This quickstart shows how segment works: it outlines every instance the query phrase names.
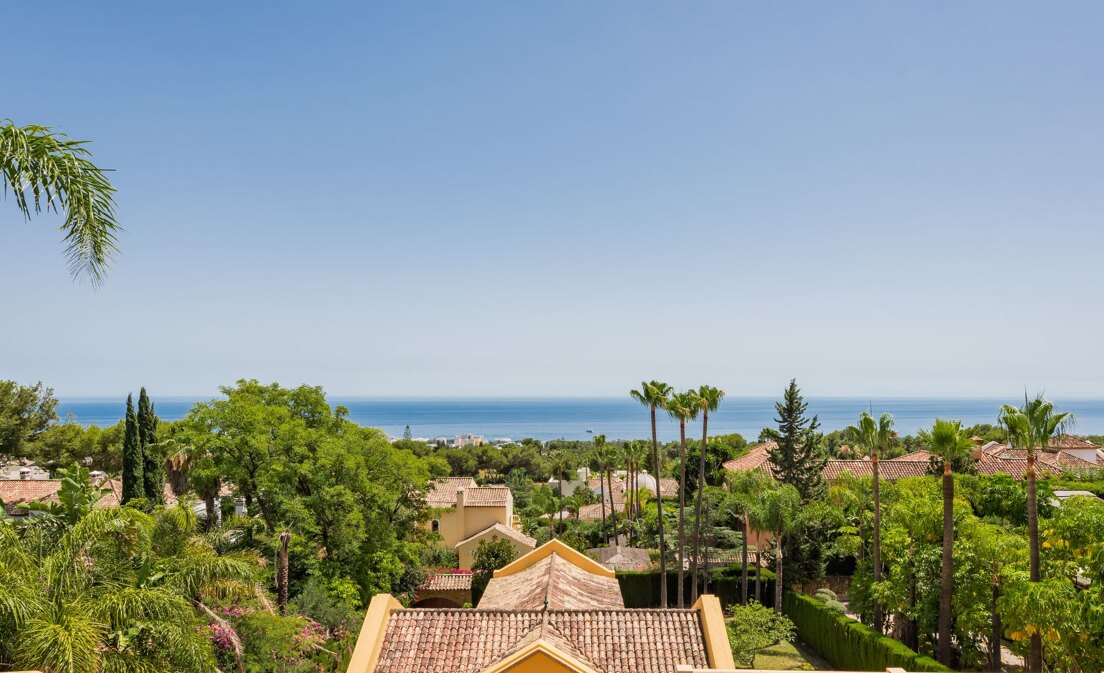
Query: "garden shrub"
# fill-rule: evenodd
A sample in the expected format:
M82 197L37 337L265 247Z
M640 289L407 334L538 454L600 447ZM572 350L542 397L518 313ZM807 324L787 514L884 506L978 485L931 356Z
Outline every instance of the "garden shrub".
M731 649L737 666L748 668L753 667L756 652L782 641L792 641L794 637L794 624L790 619L777 613L772 609L753 601L746 605L732 605L727 610L729 616L726 621Z
M910 671L946 672L950 670L928 657L917 653L898 641L882 635L865 625L838 612L815 597L788 591L783 600L783 613L793 621L800 638L838 669L858 671L882 671L891 667L898 667Z

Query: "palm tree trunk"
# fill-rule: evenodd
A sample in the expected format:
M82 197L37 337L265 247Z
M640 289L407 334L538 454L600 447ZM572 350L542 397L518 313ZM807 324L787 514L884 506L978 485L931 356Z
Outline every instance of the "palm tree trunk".
M783 535L778 535L775 541L776 571L774 597L774 608L776 613L781 614L782 608L783 577L782 540Z
M602 536L605 542L608 544L608 531L606 521L606 498L610 495L606 492L606 488L603 482L603 471L600 469L599 476L599 481L601 496L601 526Z
M881 579L881 546L880 525L881 521L880 502L880 486L878 456L878 452L875 448L871 453L871 463L873 478L873 495L874 515L872 548L873 580L877 584ZM883 633L883 618L881 606L875 598L873 604L873 617L874 627L879 633Z
M953 553L954 531L953 508L954 486L949 456L944 458L943 485L943 538L941 582L938 621L938 657L941 664L951 667L951 605L953 586Z
M610 497L610 511L611 525L615 542L616 545L620 543L617 525L616 511L615 504L613 500L612 474L612 470L607 469L607 483L609 487Z
M666 573L666 548L664 536L664 520L662 498L659 486L660 462L656 425L656 407L651 405L651 420L653 455L653 467L655 474L657 513L657 524L659 543L660 573L661 578L660 585L660 607L666 608L668 604Z
M677 607L684 608L685 580L685 495L686 473L686 452L685 421L680 418L680 470L679 493L678 552L678 596ZM661 489L657 478L657 490Z
M755 584L755 601L761 603L761 581L762 559L762 551L757 543L756 559Z
M1035 451L1033 445L1028 452L1028 462L1026 478L1027 484L1027 512L1029 535L1030 563L1030 582L1039 582L1041 578L1040 573L1040 557L1037 510L1037 499L1035 465ZM1030 650L1027 665L1027 673L1041 673L1042 667L1042 647L1041 634L1034 632L1030 638Z
M703 410L703 430L701 446L699 451L700 455L698 475L698 487L696 495L695 512L694 541L692 584L691 603L696 602L698 591L698 564L702 551L700 542L703 493L705 482L705 459L707 439L708 410Z
M563 530L563 504L564 494L563 490L564 478L564 473L561 464L559 472L559 497L560 495L559 509L560 529Z
M284 529L279 536L279 546L277 558L277 570L276 574L279 614L283 617L286 613L288 594L289 569L288 562L288 546L290 538L290 532Z
M748 587L748 538L749 530L746 512L742 517L743 530L742 535L742 569L741 596L742 604L747 605L749 596Z
M991 605L992 623L992 628L989 640L989 648L990 662L992 670L999 673L1002 669L1002 656L1001 649L1002 627L1001 619L997 607L998 600L1001 593L999 574L994 573L992 584L992 601Z

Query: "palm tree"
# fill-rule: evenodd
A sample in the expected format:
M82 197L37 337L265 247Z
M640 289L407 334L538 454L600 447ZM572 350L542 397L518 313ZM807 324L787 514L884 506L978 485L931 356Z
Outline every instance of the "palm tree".
M952 463L970 455L973 445L968 432L963 431L960 421L935 420L931 430L919 432L920 438L932 453L943 460L942 488L943 492L943 540L941 585L938 624L938 659L944 666L951 667L951 637L953 574L954 514L953 512L954 484L952 473Z
M679 593L677 604L679 608L684 607L685 581L685 551L686 547L685 522L686 446L686 423L696 417L699 408L697 404L696 394L692 392L684 392L672 396L667 405L667 413L679 422L680 433L679 456L680 470L679 487L678 540L678 589ZM657 492L661 487L657 476L656 483Z
M702 438L699 451L698 486L695 501L695 513L692 580L691 597L691 603L696 602L698 591L698 566L702 551L702 546L700 541L702 512L702 502L705 485L705 471L708 431L708 419L710 411L716 411L725 394L723 390L703 384L694 394L694 399L702 416Z
M888 414L882 414L877 423L869 412L864 411L860 415L857 425L846 428L846 433L851 441L870 455L873 481L873 497L874 517L872 538L873 582L880 582L882 569L881 554L881 516L879 462L879 452L884 449L888 449L893 439L893 418ZM880 603L875 599L873 603L873 620L875 629L881 634L883 628L883 619Z
M606 519L605 515L607 498L610 506L610 516L615 538L617 534L617 527L612 485L612 468L617 456L617 448L607 444L605 435L594 436L594 445L593 458L599 470L599 480L602 493L602 523L603 535L608 542L609 537L606 525Z
M785 537L794 531L796 520L801 508L801 495L793 485L782 483L777 483L764 491L759 505L753 508L762 530L771 531L774 543L775 567L774 608L777 613L781 613L783 588L784 584L782 549Z
M574 469L575 465L574 456L565 449L561 447L556 447L551 453L550 457L551 469L558 479L558 495L561 500L565 497L563 488L565 473ZM560 526L563 527L563 512L561 508L559 515L560 517Z
M196 535L196 519L190 509L178 507L160 510L153 516L126 507L114 509L94 509L46 545L40 537L50 527L30 526L20 534L12 526L0 526L0 659L21 668L56 672L165 670L201 672L215 670L211 644L197 628L200 612L204 622L218 617L204 604L208 597L234 598L254 595L260 559L246 555L219 556Z
M643 447L639 441L631 440L621 444L621 458L626 467L626 515L630 522L634 522L638 513L638 485L637 476ZM630 546L633 542L634 527L630 524L629 528Z
M752 510L759 501L760 494L770 486L770 479L760 472L743 472L729 473L728 480L728 486L731 494L728 503L729 512L741 521L742 565L741 596L743 605L748 603L748 539L751 529ZM759 574L757 562L757 583ZM756 599L760 597L757 590Z
M121 229L115 220L113 195L115 190L105 175L105 171L92 163L85 141L76 141L47 127L34 125L19 127L10 119L0 120L0 184L5 194L10 190L18 208L27 219L43 211L64 212L65 221L61 224L70 270L74 277L85 276L96 286L102 281L111 257L116 251L116 233Z
M1058 412L1054 404L1044 398L1041 394L1029 400L1025 394L1024 404L1020 408L1006 404L1001 407L999 421L1013 446L1027 450L1028 460L1026 475L1030 564L1030 582L1041 581L1040 564L1040 545L1038 529L1036 478L1036 450L1046 448L1054 437L1068 429L1074 419L1070 412ZM1042 666L1042 642L1040 633L1032 633L1027 668L1028 673L1040 673Z
M662 609L668 606L666 579L666 546L664 534L664 522L662 496L659 487L659 479L661 472L661 464L658 446L656 423L656 409L665 409L673 389L666 383L653 380L649 382L642 382L639 390L631 390L629 394L634 399L650 409L651 423L653 470L655 470L658 537L661 582L660 583L660 601Z

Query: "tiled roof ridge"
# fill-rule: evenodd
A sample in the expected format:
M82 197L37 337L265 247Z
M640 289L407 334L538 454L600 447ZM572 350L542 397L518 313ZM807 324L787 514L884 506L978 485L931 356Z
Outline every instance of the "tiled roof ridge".
M515 615L568 614L574 613L585 614L608 613L620 614L624 613L635 614L651 613L674 614L695 614L699 612L696 608L567 608L529 609L489 608L476 611L469 608L412 608L397 610L392 614L399 615L406 613L455 613L467 615L478 614L493 614L497 613Z

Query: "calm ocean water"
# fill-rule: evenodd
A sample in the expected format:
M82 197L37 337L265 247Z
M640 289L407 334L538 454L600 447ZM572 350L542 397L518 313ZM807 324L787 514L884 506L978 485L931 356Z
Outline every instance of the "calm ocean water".
M584 439L592 436L587 430L615 439L643 438L651 436L647 410L628 398L481 399L451 399L417 398L393 399L331 397L331 404L348 406L351 421L381 429L393 436L400 436L408 424L414 437L452 437L463 432L494 438ZM859 412L871 406L876 414L887 412L894 416L898 432L911 433L930 424L937 417L960 419L967 423L994 423L1001 403L1016 400L900 398L873 399L847 398L809 398L809 414L818 414L824 431L840 429L854 422ZM710 417L710 434L739 432L751 441L763 427L774 426L774 398L734 397L725 399L718 411ZM77 422L87 425L112 425L124 416L125 400L102 398L61 398L58 411L63 418L71 414ZM1074 412L1077 421L1073 431L1079 434L1104 434L1104 400L1071 399L1055 401L1061 409ZM158 415L167 420L181 419L200 398L153 397ZM661 438L677 439L678 425L663 416L658 419Z

